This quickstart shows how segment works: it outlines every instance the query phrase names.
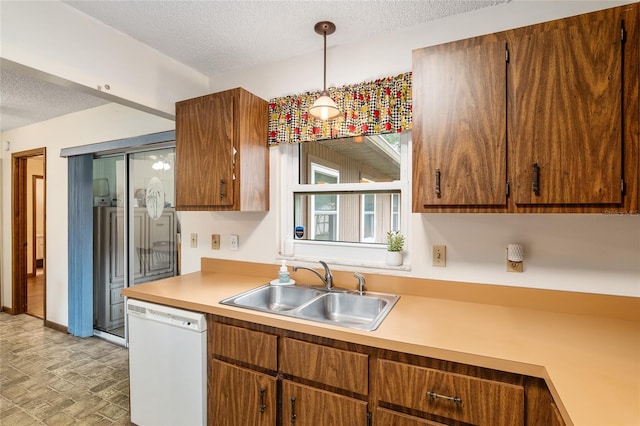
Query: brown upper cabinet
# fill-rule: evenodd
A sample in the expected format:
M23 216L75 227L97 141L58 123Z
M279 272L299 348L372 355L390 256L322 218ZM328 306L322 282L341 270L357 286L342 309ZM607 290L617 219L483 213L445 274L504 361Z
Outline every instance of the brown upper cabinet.
M413 56L414 123L413 128L413 212L426 211L426 206L506 206L507 199L506 190L507 155L506 126L506 42L503 35L489 35L414 51Z
M176 210L269 211L269 156L267 142L268 116L268 105L266 101L241 88L237 88L176 103Z
M639 57L638 3L414 51L413 212L634 212L638 210L639 146L638 137L639 105L638 101Z

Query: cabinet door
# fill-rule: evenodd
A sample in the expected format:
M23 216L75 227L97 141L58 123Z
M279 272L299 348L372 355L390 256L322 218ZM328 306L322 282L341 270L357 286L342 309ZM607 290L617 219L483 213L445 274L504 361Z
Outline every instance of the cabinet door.
M513 136L510 141L515 162L515 200L517 204L614 204L622 202L623 137L622 94L624 45L621 39L622 25L619 8L515 30L510 44L510 86L513 107L510 114Z
M208 383L208 423L220 426L254 425L274 426L276 421L277 391L276 378L232 365L213 359L210 363L210 371Z
M176 208L194 209L216 206L232 206L234 199L233 165L235 153L234 142L235 97L227 92L222 92L176 103Z
M285 380L282 384L282 425L309 426L325 425L342 426L367 425L367 402L310 387Z
M412 159L413 175L413 212L426 212L433 206L506 206L506 41L501 35L491 35L413 51L413 155Z
M375 411L375 415L373 421L374 426L444 426L444 424L437 422L412 416L402 413L393 411L383 408L378 407Z

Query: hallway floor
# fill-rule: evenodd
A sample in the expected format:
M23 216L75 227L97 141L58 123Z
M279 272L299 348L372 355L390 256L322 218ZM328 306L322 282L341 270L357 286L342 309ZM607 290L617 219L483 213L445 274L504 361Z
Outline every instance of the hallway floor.
M43 321L28 315L15 316L0 312L0 424L16 426L30 425L130 425L129 408L128 350L95 337L81 339L43 326Z

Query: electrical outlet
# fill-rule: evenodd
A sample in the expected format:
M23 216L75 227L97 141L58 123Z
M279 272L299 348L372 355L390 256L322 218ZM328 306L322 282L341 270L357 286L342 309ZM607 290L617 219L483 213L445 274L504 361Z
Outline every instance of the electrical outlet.
M197 233L191 233L190 247L193 248L197 248L198 242L198 237Z
M211 237L211 249L214 250L219 250L220 248L220 235L218 234L212 234Z
M519 273L523 272L523 262L521 261L519 262L511 261L507 259L506 264L506 271L509 272L519 272Z
M233 251L237 251L239 248L239 238L237 234L232 234L230 237L230 249Z
M434 245L432 251L433 249L432 258L432 265L435 267L446 267L446 245Z

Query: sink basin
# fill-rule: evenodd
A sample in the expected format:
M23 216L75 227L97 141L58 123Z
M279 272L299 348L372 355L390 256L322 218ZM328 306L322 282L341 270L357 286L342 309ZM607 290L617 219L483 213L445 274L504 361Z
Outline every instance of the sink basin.
M299 312L299 316L304 318L323 322L336 323L354 326L361 326L370 324L381 314L390 302L385 298L343 293L327 293L302 307Z
M275 286L265 285L240 294L221 301L222 304L271 313L290 317L303 319L351 328L372 331L378 327L398 300L399 296L390 294L367 292L361 294L343 289L336 289L332 292L322 288L301 285L289 286Z
M297 308L306 302L315 298L321 293L320 291L309 287L291 286L269 286L260 287L235 297L231 298L232 304L249 308L271 311L285 311Z

